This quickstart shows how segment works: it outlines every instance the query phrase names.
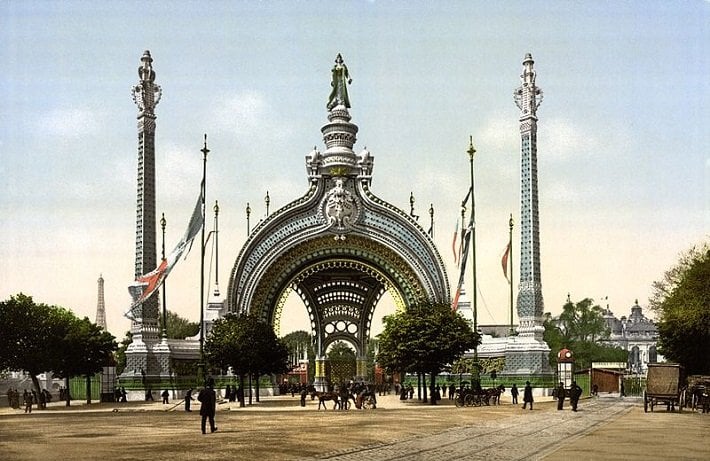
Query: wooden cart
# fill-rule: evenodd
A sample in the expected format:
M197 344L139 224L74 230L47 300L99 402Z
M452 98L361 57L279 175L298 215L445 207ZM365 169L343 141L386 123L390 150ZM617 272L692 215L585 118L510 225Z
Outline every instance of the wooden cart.
M646 385L646 390L644 392L644 411L647 413L649 406L652 412L656 404L665 403L668 410L671 411L677 407L679 413L682 411L683 404L685 400L685 373L684 368L678 364L663 363L665 364L649 364Z

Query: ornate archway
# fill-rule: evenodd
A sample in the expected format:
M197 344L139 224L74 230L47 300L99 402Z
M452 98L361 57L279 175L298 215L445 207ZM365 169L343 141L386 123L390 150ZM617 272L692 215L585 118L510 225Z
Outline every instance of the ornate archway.
M315 149L305 157L309 186L305 194L271 215L252 232L237 258L230 276L227 298L229 312L253 313L278 327L284 302L291 291L295 291L306 306L310 320L313 343L316 353L316 385L326 382L324 360L326 348L335 341L344 340L355 346L358 363L357 374L363 377L367 343L374 309L384 293L389 291L399 308L424 300L450 302L449 286L443 262L430 237L408 214L375 196L370 189L374 157L366 149L357 155L353 150L358 127L350 122L347 69L339 54L333 69L333 89L328 105L328 122L321 129L327 149L322 153Z

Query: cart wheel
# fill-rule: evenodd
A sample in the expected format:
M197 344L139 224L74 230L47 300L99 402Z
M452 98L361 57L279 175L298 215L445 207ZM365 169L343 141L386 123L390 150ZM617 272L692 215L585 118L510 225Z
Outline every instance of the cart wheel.
M475 401L474 396L475 395L469 394L465 396L465 405L469 407L475 405Z
M456 408L457 407L461 407L464 406L464 397L461 393L457 394L455 399L454 399Z

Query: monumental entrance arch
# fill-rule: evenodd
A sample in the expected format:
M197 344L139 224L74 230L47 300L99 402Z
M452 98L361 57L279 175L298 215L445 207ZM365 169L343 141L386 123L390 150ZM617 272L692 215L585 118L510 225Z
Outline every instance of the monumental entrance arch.
M450 302L449 284L442 260L429 235L406 213L376 196L370 189L373 169L373 157L366 148L357 154L353 151L358 127L350 121L347 86L351 80L342 58L339 54L332 70L332 90L327 104L328 122L321 129L326 148L322 153L316 148L305 157L309 186L305 194L269 216L248 237L231 271L227 297L229 312L250 313L273 325L278 330L282 309L289 294L294 290L305 304L310 320L311 335L316 356L315 385L321 389L327 384L325 353L328 345L340 340L355 346L358 377L366 376L366 351L375 306L385 292L389 292L399 310L420 301Z

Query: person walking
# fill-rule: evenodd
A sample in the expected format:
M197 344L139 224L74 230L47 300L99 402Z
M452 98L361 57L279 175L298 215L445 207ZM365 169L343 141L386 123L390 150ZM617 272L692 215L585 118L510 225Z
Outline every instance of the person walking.
M191 412L191 402L194 400L192 396L193 390L194 389L190 388L186 391L185 400L185 411L187 412Z
M518 404L518 399L519 391L516 384L513 384L511 388L512 405L513 404Z
M570 403L572 407L572 411L576 412L578 404L579 399L582 393L582 389L576 383L576 381L572 381L572 384L570 388Z
M532 389L531 385L529 381L526 381L526 385L524 389L524 403L522 408L525 409L528 403L530 404L530 409L532 412L533 408L533 401Z
M25 413L30 413L31 415L32 410L32 406L34 402L33 396L34 395L26 390L25 389L23 396L23 398L25 406Z
M557 388L556 392L557 402L557 410L563 410L563 406L565 397L565 390L563 382L560 382L558 387Z
M212 433L218 430L215 424L216 400L216 395L211 381L208 381L206 387L201 390L198 395L198 399L201 403L200 413L201 417L201 426L202 434L206 434L206 422L209 418L210 428Z

